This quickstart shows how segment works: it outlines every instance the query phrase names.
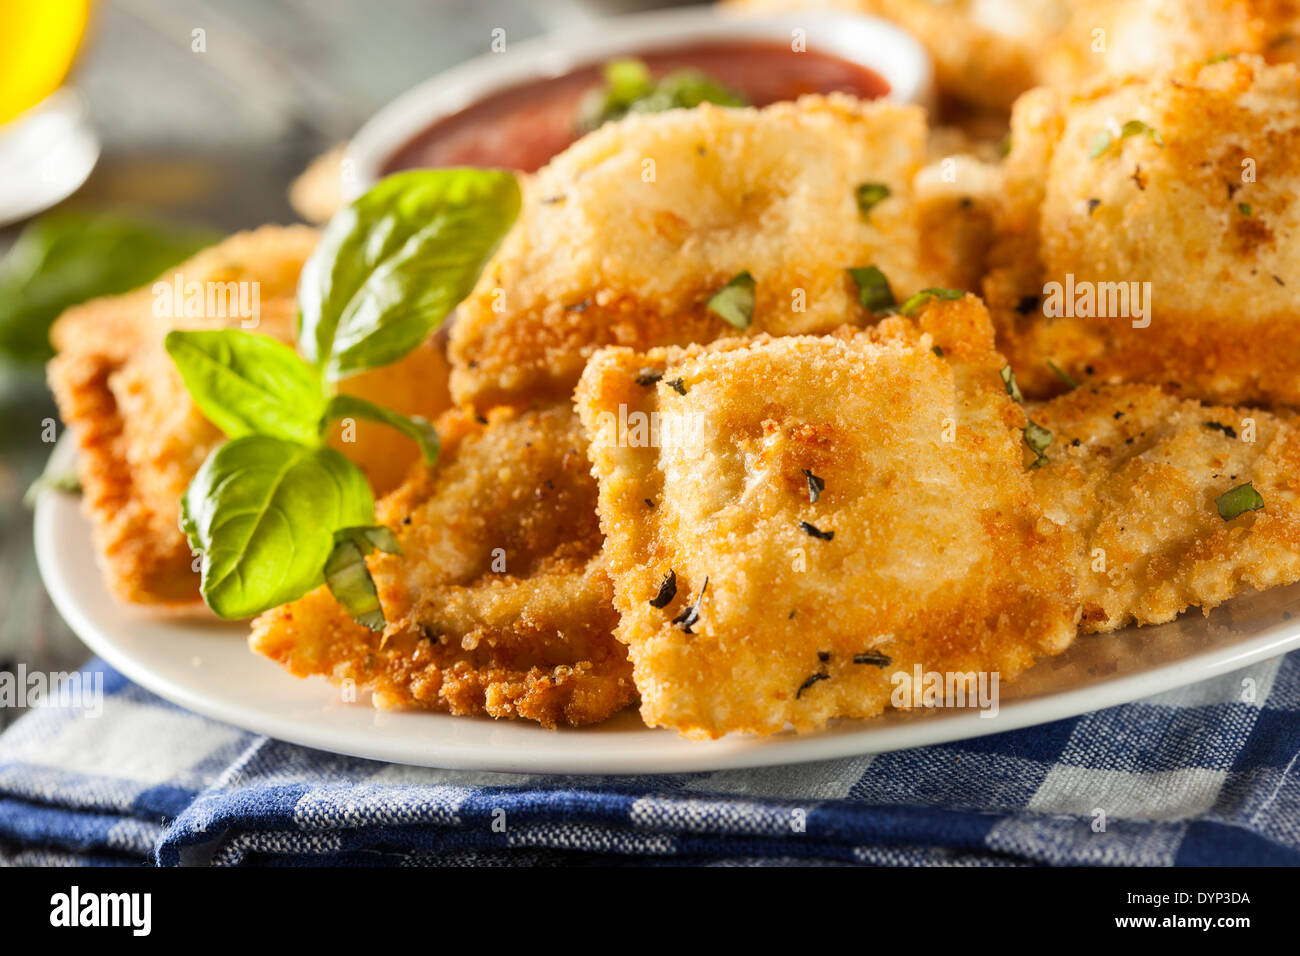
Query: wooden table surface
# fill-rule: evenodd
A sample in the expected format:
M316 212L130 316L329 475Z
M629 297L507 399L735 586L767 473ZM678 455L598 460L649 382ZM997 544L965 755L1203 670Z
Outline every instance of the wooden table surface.
M660 5L624 0L281 0L116 0L99 6L73 80L89 99L104 151L91 179L64 206L89 210L110 209L208 224L227 231L296 219L285 198L288 185L313 157L352 134L369 115L397 94L449 65L488 51L493 29L504 28L508 43L627 7ZM45 672L73 669L90 655L52 608L35 569L30 512L21 504L24 490L42 469L50 447L41 440L43 421L57 416L40 370L0 365L0 655L0 671L13 672L19 664ZM0 251L9 246L17 229L0 230ZM205 52L193 51L194 30L203 30ZM0 708L0 728L17 716L17 710Z

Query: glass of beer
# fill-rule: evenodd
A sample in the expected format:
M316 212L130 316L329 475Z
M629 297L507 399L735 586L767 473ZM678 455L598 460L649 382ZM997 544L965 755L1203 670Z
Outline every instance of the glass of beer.
M98 158L99 144L89 122L88 111L82 95L64 83L81 48L90 13L90 0L0 0L0 225L23 219L65 198L83 183Z

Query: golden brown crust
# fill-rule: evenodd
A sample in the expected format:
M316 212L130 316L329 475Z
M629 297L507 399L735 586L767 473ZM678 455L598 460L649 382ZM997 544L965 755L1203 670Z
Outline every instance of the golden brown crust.
M1069 529L1083 606L1082 629L1110 632L1132 621L1142 625L1167 622L1192 605L1207 610L1250 588L1258 590L1300 581L1300 435L1294 426L1268 413L1246 408L1206 406L1168 396L1155 387L1135 385L1077 389L1031 411L1035 421L1054 432L1049 464L1032 472L1034 490L1047 517ZM1233 488L1250 481L1265 501L1265 507L1226 522L1220 515L1214 499Z
M918 329L905 319L890 319L875 330L828 336L731 340L684 349L605 349L591 360L576 396L600 485L600 513L621 621L617 635L630 646L645 722L697 736L817 728L834 716L870 717L888 706L894 673L993 671L1010 680L1038 655L1060 652L1074 636L1076 600L1061 529L1043 520L1033 502L1021 447L1024 412L1005 394L987 315L975 298L929 306ZM637 443L636 414L659 414L658 446ZM672 621L701 594L706 574L709 584L692 634ZM662 609L649 604L670 571L677 593ZM887 667L853 662L867 651L886 654ZM805 468L825 483L812 503ZM657 383L642 386L646 368L664 372ZM800 521L833 539L816 538Z
M1029 396L1051 395L1063 387L1046 362L1053 361L1077 381L1161 384L1185 397L1240 403L1300 403L1300 377L1294 372L1300 341L1300 196L1293 157L1300 151L1300 80L1294 66L1267 66L1255 57L1240 58L1192 67L1146 82L1133 81L1071 97L1040 89L1017 104L1005 199L998 211L999 242L984 290L1005 350ZM1069 298L1069 289L1138 291L1147 310L1105 308L1106 316L1078 316L1079 300ZM1053 287L1076 306L1074 315L1044 316ZM1120 127L1134 119L1156 132L1121 136ZM1114 142L1095 156L1097 137L1109 129Z
M1005 110L1019 94L1035 84L1041 48L1067 21L1069 10L1079 0L1034 0L989 5L983 0L760 0L729 0L730 5L765 13L793 10L839 10L869 14L893 21L914 34L934 60L937 84L944 97L980 107Z
M588 471L584 437L572 411L564 406L525 412L498 409L481 421L467 411L448 412L437 422L444 446L436 468L415 467L406 483L379 504L379 521L395 529L403 554L374 556L370 563L388 623L383 638L352 622L324 589L255 620L250 645L298 676L319 675L372 692L375 705L530 719L549 727L598 723L635 698L626 652L611 635L616 621L611 588L599 560L601 538L595 512L596 487Z
M463 306L451 333L452 389L457 400L481 407L569 397L588 356L605 344L636 347L709 341L738 331L705 307L709 298L742 270L750 272L758 284L750 334L823 332L863 316L847 267L877 264L902 296L934 282L922 274L912 180L924 154L924 117L919 109L880 102L866 104L839 94L752 110L704 106L610 123L576 143L527 182L521 218ZM863 182L885 183L893 194L862 218L854 189Z
M95 300L69 310L56 322L50 335L58 354L49 367L49 380L65 423L75 429L79 450L78 467L102 565L111 591L125 602L192 607L198 600L198 575L178 522L179 500L194 473L222 437L192 402L162 344L166 333L173 328L218 328L240 324L239 317L204 313L187 316L156 315L154 283L124 295ZM317 243L317 232L306 227L266 227L231 237L169 271L161 281L180 275L183 282L257 283L260 317L253 331L292 341L298 273ZM410 414L435 415L449 404L446 363L437 347L430 342L396 364L346 380L341 388ZM359 421L354 428L339 423L331 441L361 466L379 493L396 485L418 452L410 441L379 425Z
M192 604L198 600L198 575L192 568L193 559L178 526L178 501L190 478L221 437L191 402L161 345L167 328L229 325L239 319L156 317L152 284L125 295L95 300L67 311L55 324L50 335L58 354L49 367L49 380L65 423L76 430L84 502L109 587L121 600L169 605ZM267 227L251 233L239 234L203 252L166 274L181 273L186 281L259 281L262 330L288 337L298 271L315 243L315 231L304 228Z
M1053 37L1045 37L1037 69L1040 82L1069 90L1078 89L1099 78L1147 77L1187 64L1201 63L1229 53L1256 53L1274 62L1295 61L1296 26L1300 24L1300 5L1293 0L1072 0L1073 11L1066 26Z

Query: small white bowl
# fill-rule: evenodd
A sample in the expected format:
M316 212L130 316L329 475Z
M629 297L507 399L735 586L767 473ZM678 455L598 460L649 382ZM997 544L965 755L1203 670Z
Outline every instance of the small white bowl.
M888 83L887 100L930 106L933 98L933 68L929 56L912 35L884 20L860 15L819 12L760 16L714 7L667 10L598 20L582 27L509 45L504 52L485 54L432 77L388 104L367 122L348 145L346 159L352 161L343 182L344 200L348 202L377 182L393 154L434 123L500 91L559 76L614 58L722 40L761 40L790 42L795 29L804 31L808 49L835 56L870 69Z

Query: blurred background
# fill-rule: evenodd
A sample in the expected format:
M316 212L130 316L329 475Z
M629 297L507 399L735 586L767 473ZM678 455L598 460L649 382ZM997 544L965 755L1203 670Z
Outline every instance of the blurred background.
M58 311L88 297L126 290L144 283L219 235L260 224L298 220L288 201L289 185L313 158L350 136L380 106L428 76L488 50L493 29L504 28L509 43L615 13L675 4L645 0L0 0L0 422L0 671L70 669L90 656L53 610L39 579L32 551L32 514L22 499L48 458L58 416L44 383L45 331ZM0 708L0 728L20 714L15 708ZM51 208L36 211L49 197L71 192Z

